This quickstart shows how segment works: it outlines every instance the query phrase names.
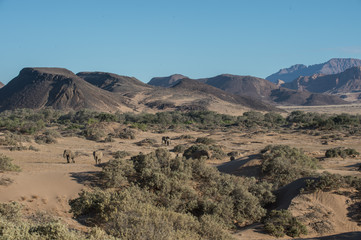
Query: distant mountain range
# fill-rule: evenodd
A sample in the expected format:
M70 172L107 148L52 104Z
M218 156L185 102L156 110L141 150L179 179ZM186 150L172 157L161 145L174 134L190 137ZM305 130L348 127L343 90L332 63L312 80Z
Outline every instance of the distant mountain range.
M346 102L339 97L327 94L313 93L306 91L293 90L282 87L280 87L273 83L264 79L250 76L243 76L227 74L223 74L211 78L195 79L195 81L207 84L222 90L230 94L241 96L245 96L275 104L294 105L318 105L341 104L346 104ZM161 86L171 87L176 85L179 81L183 81L184 79L176 81L168 81L173 78L170 75L169 77L157 78L163 80L155 82L151 80L148 84L158 84Z
M60 68L23 68L17 77L12 80L0 90L0 110L23 108L28 108L37 109L45 107L51 107L56 109L71 110L77 110L85 108L101 111L140 112L150 112L166 110L210 110L222 113L228 113L235 114L250 110L271 111L282 111L273 106L256 99L252 99L246 96L242 97L228 93L220 89L202 83L189 80L182 82L171 88L164 88L151 86L141 82L135 78L100 72L81 72L76 75L72 72L66 69Z
M352 67L361 66L361 59L343 58L334 58L324 63L307 66L302 64L293 65L293 66L279 70L278 72L266 77L266 79L272 82L276 83L280 80L286 82L290 82L297 78L301 76L311 76L315 74L322 74L327 75L340 73Z
M361 99L361 67L353 67L348 69L343 72L337 74L325 75L321 74L317 74L310 76L300 77L291 82L285 83L281 86L292 89L303 91L307 91L321 93L325 93L342 96L345 100L354 101Z
M191 79L181 74L177 74L166 77L159 77L153 78L146 84L133 77L123 76L112 73L100 72L81 72L77 74L63 68L25 68L20 71L19 75L4 86L0 82L0 111L8 109L25 108L39 109L45 107L51 107L55 109L76 110L87 108L100 111L141 112L151 112L167 110L210 110L219 112L236 114L242 112L251 110L268 111L281 111L274 106L279 105L323 105L346 104L352 102L361 102L361 60L355 59L338 59L334 58L325 63L310 66L300 65L295 65L290 68L280 70L278 73L272 75L267 79L280 80L276 84L268 80L251 76L224 74L209 78Z

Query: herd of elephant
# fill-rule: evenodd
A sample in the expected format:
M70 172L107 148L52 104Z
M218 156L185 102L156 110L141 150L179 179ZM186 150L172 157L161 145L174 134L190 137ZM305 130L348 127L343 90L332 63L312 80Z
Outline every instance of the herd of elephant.
M67 149L63 151L63 157L67 159L67 163L70 163L70 159L72 163L75 163L75 159L74 161L76 155L71 150ZM103 157L103 153L99 150L97 150L93 152L93 156L96 164L100 164Z
M65 149L63 153L63 157L67 160L67 163L71 163L69 162L75 163L75 159L74 161L76 155L71 150L67 149ZM100 164L103 157L103 155L102 151L98 150L97 150L93 152L93 156L96 164ZM163 136L162 139L162 144L164 144L168 146L171 144L171 140L170 137L166 136Z

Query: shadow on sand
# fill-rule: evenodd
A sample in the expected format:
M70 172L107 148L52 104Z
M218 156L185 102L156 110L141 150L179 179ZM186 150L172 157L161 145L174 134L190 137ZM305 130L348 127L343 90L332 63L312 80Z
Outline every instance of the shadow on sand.
M100 176L100 172L98 171L89 171L87 172L71 172L70 175L74 181L75 180L78 183L87 186L96 187L100 187L101 185Z
M360 240L361 238L361 232L359 231L355 231L357 232L351 232L339 234L328 236L321 237L307 238L296 238L300 240L302 240L300 239L315 240Z
M233 161L227 162L217 166L217 168L220 172L225 173L239 175L237 172L241 166L245 165L247 163L252 160L261 158L260 154L252 154L254 155L250 155L243 159L241 158L236 159Z

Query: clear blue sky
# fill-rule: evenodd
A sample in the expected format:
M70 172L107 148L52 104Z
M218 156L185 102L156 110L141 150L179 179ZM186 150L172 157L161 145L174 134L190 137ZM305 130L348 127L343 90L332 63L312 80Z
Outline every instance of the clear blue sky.
M0 81L6 83L17 75L23 67L64 67L76 73L80 71L103 71L136 77L146 83L154 76L165 76L178 73L194 78L209 77L224 73L265 77L283 68L299 63L308 65L324 62L334 57L361 58L361 0L334 1L328 0L210 0L75 0L0 0Z

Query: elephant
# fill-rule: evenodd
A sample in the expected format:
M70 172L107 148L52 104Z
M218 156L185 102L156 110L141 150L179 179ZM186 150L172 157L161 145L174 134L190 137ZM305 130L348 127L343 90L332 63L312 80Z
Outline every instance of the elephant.
M67 163L70 163L70 158L72 161L72 163L75 163L74 157L75 159L75 154L70 150L69 149L65 149L63 153L63 157L67 159Z
M171 144L171 141L169 136L163 136L162 139L162 144L164 144L168 146Z
M103 157L103 153L99 150L97 150L93 152L94 159L96 163L96 164L100 164Z

